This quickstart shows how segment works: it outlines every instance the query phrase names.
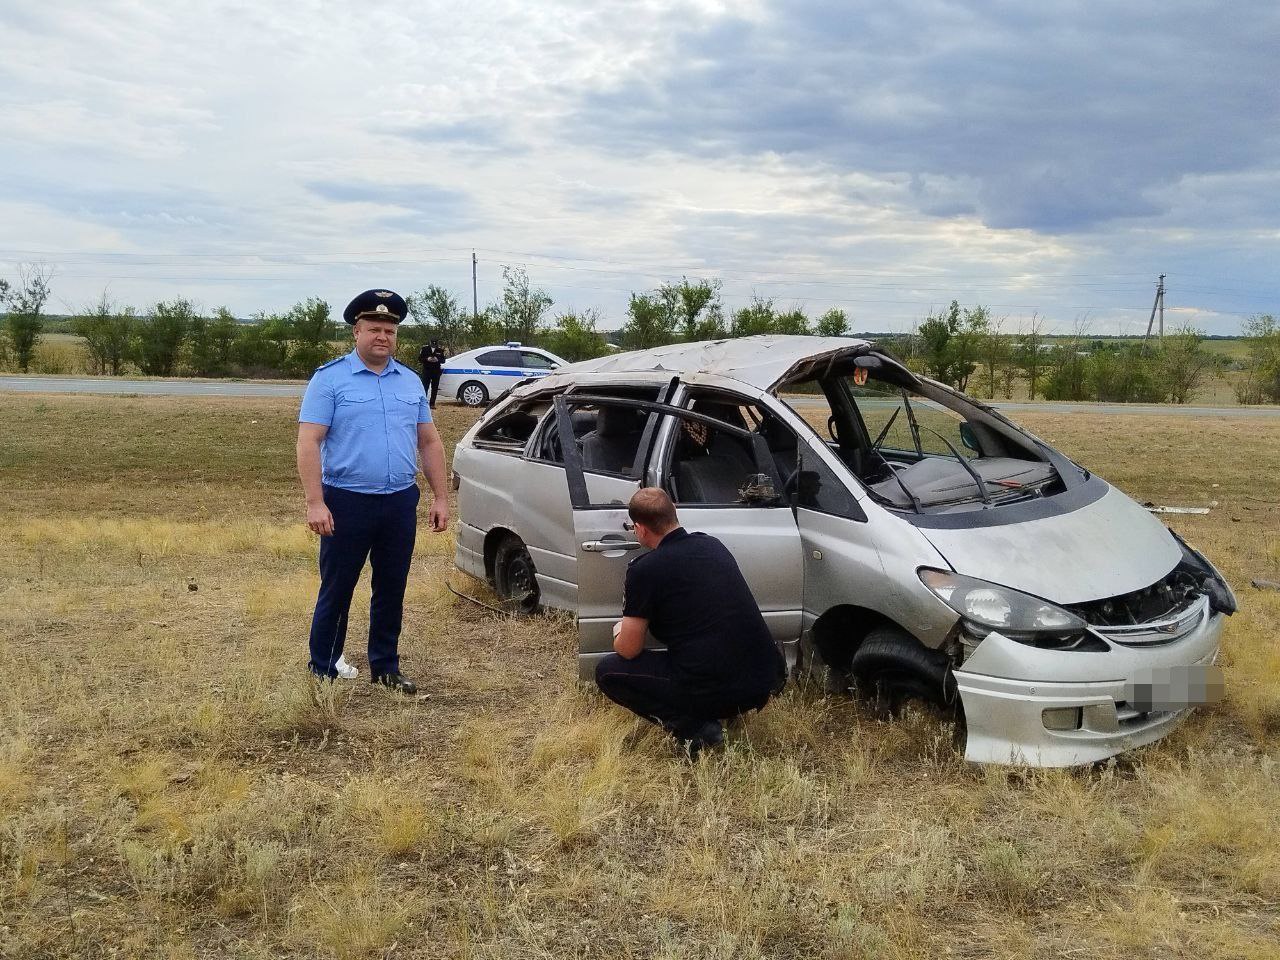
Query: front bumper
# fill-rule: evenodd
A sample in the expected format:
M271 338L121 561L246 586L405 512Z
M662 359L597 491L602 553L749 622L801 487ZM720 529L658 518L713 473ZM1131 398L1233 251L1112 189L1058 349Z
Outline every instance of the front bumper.
M1029 647L992 632L954 674L964 711L967 732L966 759L977 762L1023 764L1047 767L1061 767L1097 762L1164 737L1190 712L1190 708L1143 712L1128 705L1126 687L1145 672L1182 669L1213 664L1217 658L1224 616L1206 610L1199 624L1175 641L1156 647L1130 647L1112 643L1108 652L1049 651ZM1049 729L1044 711L1067 711L1079 709L1077 729Z

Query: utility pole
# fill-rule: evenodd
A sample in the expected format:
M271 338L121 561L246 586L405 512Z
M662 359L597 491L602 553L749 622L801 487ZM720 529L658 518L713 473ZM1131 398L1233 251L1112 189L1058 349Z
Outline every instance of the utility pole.
M1163 342L1164 328L1164 285L1165 275L1160 274L1156 294L1144 339L1143 348L1146 349L1158 314L1159 318L1159 336L1161 343Z
M1159 337L1162 345L1164 334L1164 285L1165 275L1159 275L1159 281L1157 293L1157 298L1159 306Z
M473 249L472 258L473 301L473 317L478 317L477 279L477 257Z

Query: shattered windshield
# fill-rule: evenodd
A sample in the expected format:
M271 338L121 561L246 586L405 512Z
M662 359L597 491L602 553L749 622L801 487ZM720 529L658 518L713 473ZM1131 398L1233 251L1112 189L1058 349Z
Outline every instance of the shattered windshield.
M860 357L861 367L851 362L812 378L785 385L777 394L824 440L872 496L891 507L918 512L952 509L978 509L1056 493L1059 478L1041 446L1032 437L958 396L927 382L906 386L915 379L895 369L879 368Z
M978 452L965 446L960 426L966 421L960 414L920 395L913 398L904 389L868 379L865 385L858 385L849 377L845 383L855 402L873 442L883 449L932 455L947 456L958 450L962 456L973 458L978 456Z

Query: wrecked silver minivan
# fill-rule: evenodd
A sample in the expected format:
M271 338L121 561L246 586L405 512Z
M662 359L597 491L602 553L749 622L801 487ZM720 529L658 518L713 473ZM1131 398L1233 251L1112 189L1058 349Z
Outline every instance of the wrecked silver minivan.
M611 648L613 625L620 617L625 566L641 547L627 529L626 501L639 486L662 486L672 495L684 527L714 534L732 550L789 665L813 670L892 705L913 698L961 708L968 760L1062 766L1096 761L1167 735L1192 705L1216 699L1218 638L1236 599L1212 564L1124 494L989 407L911 371L869 342L847 338L764 336L656 348L579 363L513 389L492 407L457 446L454 464L459 510L456 564L530 612L542 605L576 612L583 678Z

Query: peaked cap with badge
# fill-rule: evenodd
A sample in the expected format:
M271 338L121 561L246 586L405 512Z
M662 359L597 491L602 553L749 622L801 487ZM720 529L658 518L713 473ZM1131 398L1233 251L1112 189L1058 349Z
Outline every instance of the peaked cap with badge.
M407 314L407 304L400 295L385 289L372 289L357 295L345 308L343 318L347 324L353 324L359 319L364 318L384 320L400 323Z

